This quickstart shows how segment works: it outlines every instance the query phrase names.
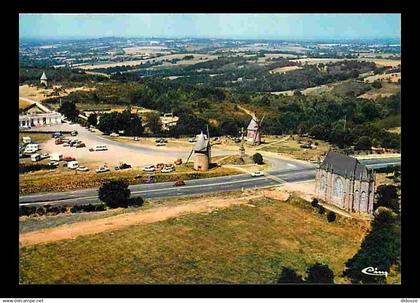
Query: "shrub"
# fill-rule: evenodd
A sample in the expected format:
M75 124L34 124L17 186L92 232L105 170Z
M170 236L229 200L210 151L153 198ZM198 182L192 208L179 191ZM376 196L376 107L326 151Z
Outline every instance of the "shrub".
M298 275L295 269L284 267L283 266L281 274L279 275L277 279L277 283L301 283L304 281L303 280L302 276Z
M259 153L255 153L252 157L253 161L257 164L261 164L265 163L263 161L263 156Z
M134 206L138 207L143 205L144 203L144 201L142 197L133 197L129 199L128 204L130 206Z
M95 211L105 211L106 209L106 205L103 203L98 203L100 204L96 204L95 207Z
M333 270L329 269L328 265L324 265L319 263L315 263L315 264L309 267L306 272L307 272L308 276L307 277L306 282L311 283L334 283L334 275Z
M319 202L318 199L314 198L313 199L311 203L312 207L317 208L319 206Z
M41 216L44 215L45 215L46 211L47 210L43 207L41 206L36 209L36 214Z
M74 205L74 206L70 208L70 211L73 213L77 213L81 211L81 207L78 205Z
M387 185L383 184L383 185L378 186L376 193L376 198L375 208L384 207L386 207L392 209L393 211L398 213L400 209L399 201L399 197L397 189L398 188L394 185Z
M70 210L72 213L87 212L101 211L105 211L106 209L106 204L104 203L99 203L95 204L87 204L77 205L73 206Z
M325 212L325 208L323 206L319 206L318 213L320 214L324 214Z
M33 206L21 206L19 210L19 215L22 216L29 216L35 213L37 209L37 207Z
M128 200L131 193L128 187L128 181L117 181L109 181L103 184L99 189L98 195L99 199L103 202L110 208L127 207L128 205Z
M336 220L336 214L334 212L330 211L329 211L327 215L327 218L328 222L332 222Z

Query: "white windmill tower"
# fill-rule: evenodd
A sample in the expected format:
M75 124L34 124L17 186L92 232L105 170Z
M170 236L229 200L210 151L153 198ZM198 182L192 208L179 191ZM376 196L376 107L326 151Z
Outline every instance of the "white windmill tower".
M261 126L265 116L261 119L261 121L257 118L255 114L254 114L247 128L247 140L246 138L247 143L253 145L257 145L261 144Z

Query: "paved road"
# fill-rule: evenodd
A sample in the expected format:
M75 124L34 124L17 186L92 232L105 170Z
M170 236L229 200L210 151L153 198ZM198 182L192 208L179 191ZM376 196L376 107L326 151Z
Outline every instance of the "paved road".
M245 189L268 187L288 182L297 182L315 179L315 165L299 162L287 161L286 168L278 170L272 170L262 177L252 177L248 174L244 174L186 181L186 186L180 187L174 187L172 182L151 184L130 185L132 196L141 196L145 198L153 198L179 196L230 191ZM71 205L97 202L97 188L65 192L38 194L20 196L19 201L20 205L34 204L52 204ZM401 160L398 158L389 159L367 160L360 160L369 167L375 168L399 165Z

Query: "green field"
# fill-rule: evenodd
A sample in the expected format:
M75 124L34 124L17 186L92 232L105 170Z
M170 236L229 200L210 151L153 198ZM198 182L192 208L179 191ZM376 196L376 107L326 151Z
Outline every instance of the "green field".
M340 275L344 268L344 263L357 252L367 228L368 223L339 217L334 223L328 223L325 215L318 215L308 203L292 196L287 202L260 198L249 205L235 206L209 213L193 214L151 224L134 226L125 229L95 235L83 236L76 239L20 248L20 284L69 283L238 283L273 283L282 266L290 266L303 273L306 267L316 262L327 264L334 271L336 283L349 283Z

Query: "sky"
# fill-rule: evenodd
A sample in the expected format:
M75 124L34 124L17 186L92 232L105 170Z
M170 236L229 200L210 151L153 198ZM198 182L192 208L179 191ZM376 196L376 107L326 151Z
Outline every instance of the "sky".
M45 39L56 38L60 39L71 38L133 37L195 38L199 37L206 38L266 39L321 39L388 38L400 38L401 25L400 14L19 14L19 31L21 39L34 38Z

